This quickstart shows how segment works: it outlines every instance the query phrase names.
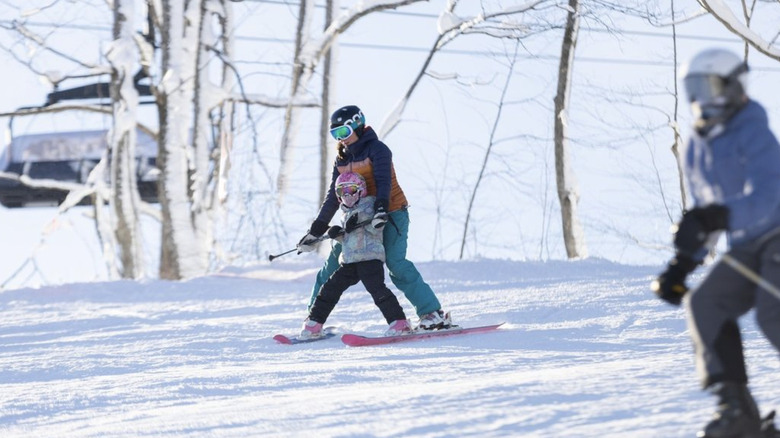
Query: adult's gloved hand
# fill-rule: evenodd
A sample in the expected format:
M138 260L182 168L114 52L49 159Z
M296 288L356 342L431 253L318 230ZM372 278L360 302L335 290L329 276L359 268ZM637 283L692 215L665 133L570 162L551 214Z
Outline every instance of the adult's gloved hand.
M674 239L675 248L680 252L691 256L700 250L704 245L711 233L718 230L727 229L729 224L729 209L722 205L713 204L706 207L692 209L684 214L678 226Z
M386 224L389 217L387 211L389 202L385 199L376 199L374 206L374 215L371 224L374 228L383 228Z
M685 283L688 275L695 269L698 264L689 257L682 254L677 254L675 258L670 261L666 270L659 275L651 284L651 288L658 297L671 304L677 306L681 304L682 299L689 289Z
M297 244L298 253L310 252L315 250L321 236L328 230L328 224L316 219L312 224L304 237Z
M692 209L691 213L695 215L702 224L705 231L710 232L728 229L729 226L730 212L729 208L723 205L717 204L712 204L705 207Z

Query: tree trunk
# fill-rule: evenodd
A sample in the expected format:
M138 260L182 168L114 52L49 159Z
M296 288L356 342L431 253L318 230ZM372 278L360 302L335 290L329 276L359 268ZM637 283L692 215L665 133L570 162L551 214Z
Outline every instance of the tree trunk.
M579 0L569 0L569 11L562 44L557 91L554 101L555 105L555 117L554 124L557 191L561 209L563 234L568 259L587 257L587 250L584 240L584 234L578 218L577 211L579 196L577 189L575 176L571 167L568 145L568 114L575 48L578 36L579 24Z
M287 180L291 177L295 137L300 116L301 107L300 102L304 100L308 91L307 87L320 61L338 36L360 18L368 14L389 9L393 9L425 0L400 0L394 1L384 0L380 2L359 2L350 9L351 14L347 18L343 17L336 19L339 24L328 27L325 33L318 38L312 38L310 34L310 24L313 13L314 4L313 0L301 0L299 10L299 17L297 29L290 90L290 100L287 104L285 114L283 131L280 149L280 170L277 181L278 202L281 203L288 189Z
M224 212L223 206L227 200L227 183L228 173L231 167L230 156L233 144L233 122L235 110L235 102L225 100L220 103L220 109L217 123L218 127L217 142L218 155L215 159L215 181L212 196L212 208L218 211L213 212L215 218L221 217ZM225 15L220 17L222 50L227 62L223 62L221 88L225 96L229 95L235 84L234 74L229 63L232 62L234 49L233 20L232 6L229 2L225 2Z
M680 155L683 148L683 140L680 132L678 116L679 102L679 94L677 76L678 78L678 56L675 11L675 5L674 0L671 0L672 34L674 70L673 68L674 100L674 110L672 123L673 137L673 144L671 149L676 161L678 173L678 180L681 197L682 210L686 210L688 204L685 186L683 167L683 157Z
M199 12L200 20L200 25L197 29L196 63L194 91L194 127L193 131L194 153L194 167L191 171L190 186L193 222L199 240L205 248L213 247L214 236L212 223L211 208L212 191L210 169L211 165L210 148L212 133L212 125L210 116L212 109L218 105L219 101L214 101L215 89L209 78L211 61L216 59L210 52L209 47L215 47L217 39L212 30L210 19L212 14L207 7L208 0L202 0Z
M111 159L111 185L112 191L110 201L115 218L114 233L119 247L121 264L121 277L126 278L140 278L145 276L141 232L139 224L139 206L141 202L137 187L136 161L136 111L138 104L138 94L134 86L133 71L137 64L137 51L134 41L134 0L114 0L114 42L108 53L107 57L112 66L111 96L112 100L113 123L109 137L109 147ZM95 207L102 208L102 204Z
M324 56L323 68L322 101L321 113L320 146L320 186L318 204L322 204L330 185L332 174L332 164L329 153L331 141L329 132L330 120L330 114L332 110L330 99L333 89L331 78L332 72L332 60L335 56L336 48L337 47L335 41L326 52ZM327 29L338 9L338 0L327 0L326 5L326 14L324 28Z
M305 67L300 58L303 47L309 37L310 13L313 4L311 0L300 0L298 22L295 40L295 48L291 81L291 98L286 107L285 111L283 133L280 149L280 169L277 181L277 190L280 201L287 192L288 186L288 173L292 171L292 165L295 137L297 130L300 109L294 103L301 89L305 87L304 73Z
M192 77L186 75L194 71L195 53L185 51L184 9L182 0L163 0L162 56L164 76L158 87L160 135L159 165L161 169L160 190L160 201L163 219L161 245L160 278L177 280L201 274L206 271L206 258L202 243L198 238L191 216L191 204L188 194L188 136L194 111L192 100ZM188 68L187 62L192 63L192 68Z

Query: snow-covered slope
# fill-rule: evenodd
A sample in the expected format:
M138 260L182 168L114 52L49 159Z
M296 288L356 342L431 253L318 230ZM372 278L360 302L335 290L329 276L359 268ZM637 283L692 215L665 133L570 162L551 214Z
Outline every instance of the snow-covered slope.
M417 265L458 323L465 325L508 323L496 333L450 337L379 347L349 348L336 339L300 346L279 345L270 339L276 332L296 333L304 317L311 280L320 260L300 257L246 269L235 269L185 282L122 282L78 284L0 292L0 434L4 437L137 437L141 436L276 437L691 437L707 419L715 403L698 388L683 312L657 301L647 286L659 267L631 267L600 261L529 263L489 260L456 263L434 262ZM780 363L776 354L758 332L751 313L743 322L753 390L764 410L780 405ZM328 322L345 330L380 334L385 324L366 292L356 285L346 293ZM413 313L407 300L400 299L408 314Z

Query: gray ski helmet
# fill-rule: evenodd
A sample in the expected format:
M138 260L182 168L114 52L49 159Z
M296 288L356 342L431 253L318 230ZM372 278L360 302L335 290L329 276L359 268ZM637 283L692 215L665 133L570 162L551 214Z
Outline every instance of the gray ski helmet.
M340 126L348 124L350 125L352 129L360 135L365 124L365 118L360 108L354 105L349 105L338 109L331 115L330 124L330 129Z

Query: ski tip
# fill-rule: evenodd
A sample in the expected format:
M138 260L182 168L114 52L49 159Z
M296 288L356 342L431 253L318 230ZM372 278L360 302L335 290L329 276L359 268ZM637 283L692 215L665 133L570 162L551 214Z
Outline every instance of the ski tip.
M366 340L366 337L360 335L352 334L343 334L341 337L341 341L348 346L359 346L363 345Z
M291 345L293 343L291 339L284 335L278 334L273 337L273 339L279 343L287 345Z
M348 333L341 335L341 340L352 340L361 338L364 336Z

